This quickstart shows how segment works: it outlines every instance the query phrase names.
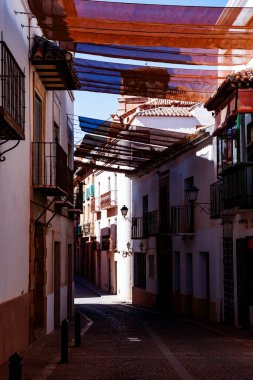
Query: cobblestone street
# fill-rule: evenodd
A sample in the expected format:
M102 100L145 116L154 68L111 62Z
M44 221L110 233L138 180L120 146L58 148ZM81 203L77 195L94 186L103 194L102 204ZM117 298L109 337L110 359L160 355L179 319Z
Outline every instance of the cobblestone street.
M23 380L84 379L151 379L231 379L253 379L253 333L231 327L169 316L165 314L122 303L118 297L101 293L90 284L86 282L78 282L76 286L75 299L76 306L83 315L83 325L81 343L81 347L74 347L73 334L73 325L70 329L69 354L69 363L60 365L60 351L59 347L60 337L59 331L50 334L33 344L26 352L22 353L23 359ZM8 380L8 365L0 367L0 380Z

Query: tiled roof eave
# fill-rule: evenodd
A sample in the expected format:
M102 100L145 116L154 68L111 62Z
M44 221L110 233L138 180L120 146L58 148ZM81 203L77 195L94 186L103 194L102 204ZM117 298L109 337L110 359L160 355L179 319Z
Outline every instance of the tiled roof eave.
M232 73L231 75L227 76L226 80L221 84L213 95L203 106L209 111L217 110L225 101L229 97L235 92L236 88L241 89L253 89L253 69L247 69L239 72Z

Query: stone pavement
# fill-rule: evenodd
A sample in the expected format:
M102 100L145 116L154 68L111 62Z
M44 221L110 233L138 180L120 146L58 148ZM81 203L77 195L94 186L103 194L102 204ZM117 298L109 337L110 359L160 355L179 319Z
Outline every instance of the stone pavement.
M248 380L253 379L253 333L220 324L169 317L165 314L154 311L149 311L120 302L120 298L100 291L81 277L76 277L75 303L83 314L82 326L81 346L75 348L73 322L70 322L69 341L69 364L60 363L60 329L50 334L42 337L32 344L26 351L21 353L23 360L23 375L22 380L75 380L79 379L88 380L131 380L135 379L146 380L181 380L203 379L218 380L233 379ZM0 380L8 380L8 364L0 367Z

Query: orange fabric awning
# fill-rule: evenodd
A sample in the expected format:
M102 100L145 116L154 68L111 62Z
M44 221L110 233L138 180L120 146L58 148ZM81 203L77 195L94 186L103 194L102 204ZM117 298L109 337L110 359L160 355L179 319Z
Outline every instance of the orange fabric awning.
M243 7L208 7L136 4L97 1L69 0L42 0L29 0L29 4L38 21L46 37L54 40L103 44L112 44L140 46L159 46L212 49L253 49L253 29L251 24L252 8ZM240 18L241 22L234 23L240 13L244 15Z

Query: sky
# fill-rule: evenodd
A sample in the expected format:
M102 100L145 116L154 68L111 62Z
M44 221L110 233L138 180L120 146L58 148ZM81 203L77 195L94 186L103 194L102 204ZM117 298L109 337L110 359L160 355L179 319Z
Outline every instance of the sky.
M76 115L89 117L106 120L109 118L112 113L116 113L118 105L118 95L108 94L95 93L82 91L75 91L74 95L75 97L75 103L74 114ZM156 0L124 0L120 2L154 4L156 4L194 6L226 6L227 0ZM100 58L95 56L90 56L86 55L85 58L94 60L115 61L115 60L105 57ZM141 61L123 60L116 59L116 62L129 63L140 65L146 63ZM83 136L83 132L81 134L75 120L75 139L76 141ZM155 66L156 65L169 67L165 65L154 63L154 64L149 62L149 65ZM107 0L116 2L120 0Z

